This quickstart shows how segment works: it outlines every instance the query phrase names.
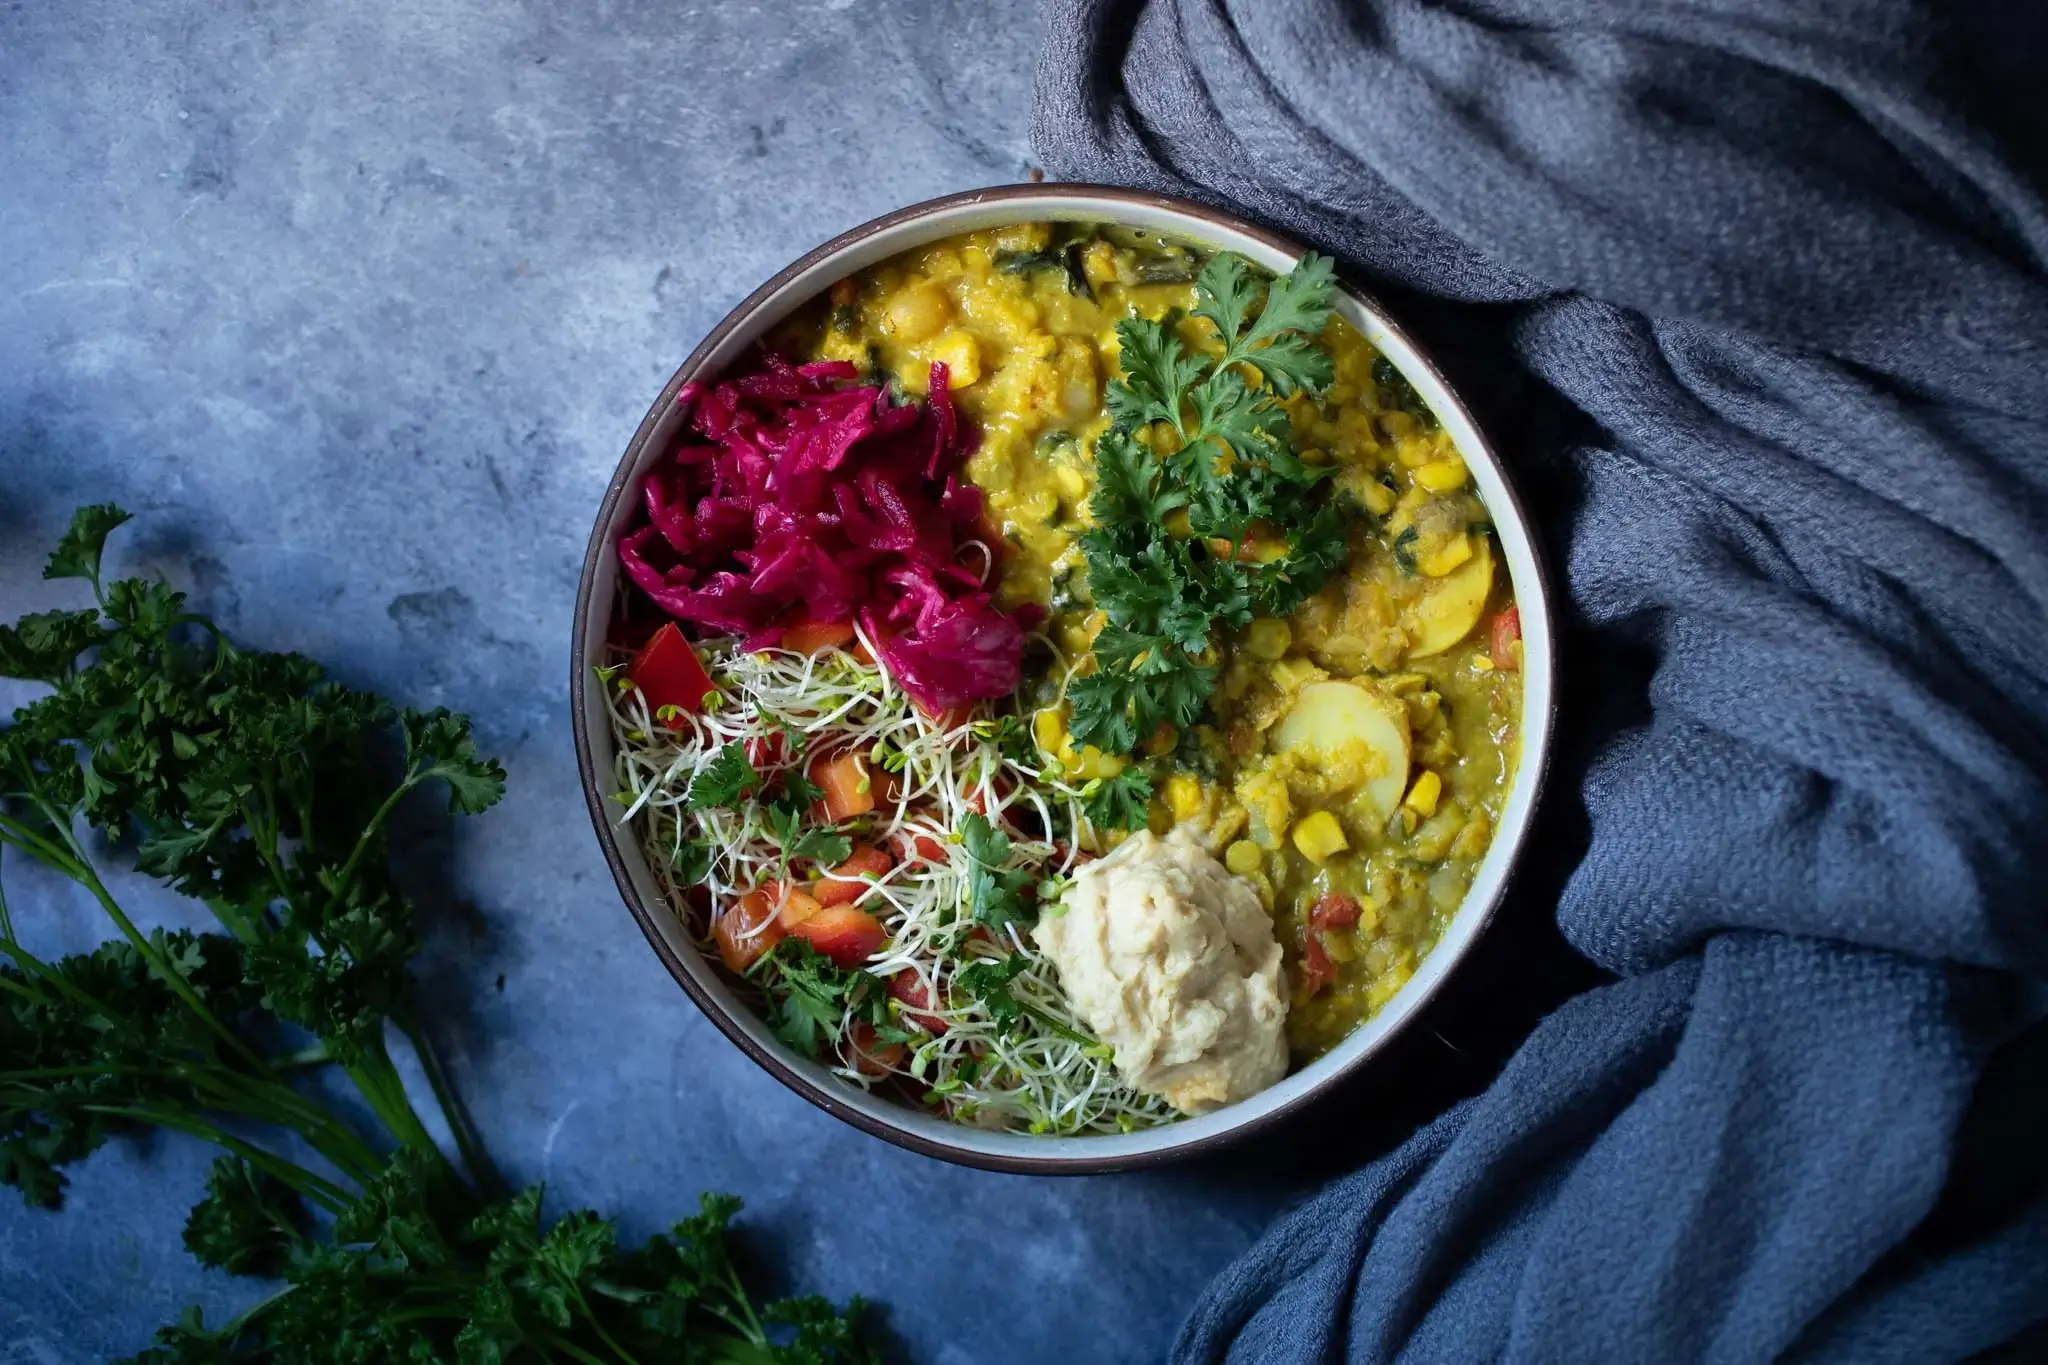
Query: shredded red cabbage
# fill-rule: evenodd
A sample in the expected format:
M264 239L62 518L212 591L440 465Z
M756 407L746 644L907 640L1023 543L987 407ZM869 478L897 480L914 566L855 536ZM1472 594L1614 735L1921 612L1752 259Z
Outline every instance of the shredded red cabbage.
M983 495L960 475L977 438L953 411L944 364L932 365L927 403L892 405L881 387L848 385L858 372L847 362L791 363L770 355L763 369L709 386L687 385L677 400L691 406L690 435L646 476L641 487L647 520L619 541L620 564L632 582L669 615L709 633L737 635L748 650L774 645L793 621L860 622L896 683L932 714L978 699L1006 696L1019 682L1024 641L1037 609L1004 613L990 599L993 552L983 529Z

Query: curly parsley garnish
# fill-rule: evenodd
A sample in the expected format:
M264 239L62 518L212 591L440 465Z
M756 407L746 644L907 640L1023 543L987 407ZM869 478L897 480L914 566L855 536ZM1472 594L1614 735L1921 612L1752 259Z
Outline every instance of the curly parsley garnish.
M512 1193L493 1166L424 1027L410 961L422 942L413 906L390 864L394 817L414 793L443 795L451 813L478 813L501 799L506 772L477 750L467 719L444 710L410 711L328 679L309 658L241 649L164 583L102 579L104 541L128 516L110 504L80 511L44 573L90 583L95 605L0 625L0 675L49 685L0 728L0 853L78 883L119 933L89 953L47 959L29 949L0 894L0 1181L43 1208L62 1203L67 1169L120 1134L164 1129L223 1148L183 1231L186 1248L207 1267L287 1282L219 1324L190 1309L135 1360L145 1365L272 1361L727 1361L867 1365L877 1357L856 1335L857 1302L842 1311L815 1297L758 1304L728 1253L727 1225L739 1201L707 1194L698 1213L636 1248L620 1246L613 1222L585 1209L544 1218L539 1187ZM222 931L144 930L117 900L107 862L131 849L137 869L204 903ZM454 1149L442 1151L392 1053L395 1038L417 1059ZM737 747L694 801L734 802L757 776ZM844 836L791 832L792 856L838 855ZM881 1017L880 985L819 978L819 991L870 992L860 1006ZM703 855L693 844L673 851L680 866ZM784 780L790 803L815 798Z
M1095 444L1098 488L1090 504L1095 525L1080 537L1093 601L1109 618L1094 644L1095 671L1069 684L1073 736L1110 752L1127 754L1165 723L1184 728L1200 716L1215 685L1213 637L1218 628L1243 628L1255 614L1286 616L1322 586L1348 555L1343 513L1323 487L1328 471L1300 459L1283 399L1299 392L1320 393L1332 380L1332 358L1314 339L1330 318L1333 271L1330 260L1310 252L1291 272L1263 287L1243 258L1225 252L1200 271L1194 315L1213 327L1220 351L1191 350L1182 339L1180 315L1118 324L1122 374L1106 391L1113 426ZM1120 790L1104 806L1106 817L1130 795ZM1171 526L1184 515L1185 535Z

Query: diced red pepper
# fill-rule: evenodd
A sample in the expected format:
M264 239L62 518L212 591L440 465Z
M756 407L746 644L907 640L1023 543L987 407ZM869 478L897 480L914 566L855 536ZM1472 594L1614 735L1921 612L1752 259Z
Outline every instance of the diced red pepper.
M1519 646L1521 635L1518 606L1508 606L1492 618L1490 634L1490 655L1496 668L1511 671L1519 669L1521 659Z
M847 1045L852 1055L848 1059L861 1074L878 1079L892 1073L902 1066L908 1055L908 1049L903 1042L881 1043L876 1028L863 1021L854 1024L848 1032Z
M820 910L789 929L792 934L805 940L814 949L845 969L858 967L880 949L888 936L880 921L865 911L853 906L834 906Z
M788 741L780 731L749 737L744 743L745 755L750 765L758 772L778 767L786 760L788 753Z
M894 861L887 852L872 846L861 846L854 849L848 859L833 869L812 887L811 893L822 906L830 906L853 903L866 889L868 881L881 878L894 866Z
M869 772L865 756L853 750L841 750L813 761L810 766L809 779L823 791L823 802L827 818L835 824L872 811L877 803L876 785Z
M1310 922L1315 929L1351 929L1359 923L1361 916L1361 906L1355 898L1347 895L1329 894L1320 898L1311 909Z
M903 861L939 865L949 862L943 843L930 835L899 832L894 838L899 857Z
M784 628L780 642L781 649L803 654L814 654L829 648L845 647L855 639L855 629L851 622L822 622L805 617Z
M793 887L780 891L779 895L772 888L770 894L780 901L778 917L781 927L788 932L796 932L801 925L821 913L824 907L818 899L807 891Z
M1320 931L1311 928L1304 938L1301 965L1301 976L1304 995L1311 997L1317 995L1335 979L1337 969L1325 951Z
M714 924L713 933L721 957L727 967L735 973L743 973L784 938L785 932L778 918L776 899L769 888L757 888L743 896L724 912Z
M674 622L663 625L634 658L628 669L628 676L641 692L651 712L657 715L665 708L674 707L691 715L701 712L707 695L715 691L715 686L691 647Z
M905 968L890 976L887 982L888 991L903 1007L903 1017L935 1036L946 1033L948 1025L944 1018L929 1012L933 1007L931 989L914 970Z

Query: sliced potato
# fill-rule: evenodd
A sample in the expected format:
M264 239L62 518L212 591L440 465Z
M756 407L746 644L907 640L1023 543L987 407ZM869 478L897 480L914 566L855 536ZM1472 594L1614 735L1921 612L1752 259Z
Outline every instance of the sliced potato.
M1410 766L1410 736L1406 708L1352 681L1322 681L1303 687L1290 711L1274 732L1274 746L1282 751L1299 750L1315 753L1333 761L1354 756L1359 748L1364 751L1365 780L1360 784L1382 816L1392 814L1405 794Z
M1406 614L1410 638L1408 658L1420 658L1440 653L1459 643L1474 629L1483 614L1491 589L1494 561L1489 537L1473 536L1474 554L1454 571L1430 584L1429 590L1411 606Z

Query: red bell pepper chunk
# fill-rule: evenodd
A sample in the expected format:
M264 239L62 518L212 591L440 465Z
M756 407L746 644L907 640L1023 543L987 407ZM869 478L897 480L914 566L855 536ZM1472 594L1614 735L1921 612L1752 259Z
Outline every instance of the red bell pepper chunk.
M707 695L715 691L715 686L688 642L674 623L663 625L634 658L628 669L628 677L640 690L652 713L658 716L664 708L673 707L691 714L701 713Z
M825 907L789 928L790 933L804 940L815 950L843 968L857 968L880 949L888 935L879 920L865 911L852 906Z
M1520 667L1520 651L1514 647L1521 641L1518 606L1509 606L1495 615L1491 623L1490 642L1490 655L1496 668L1511 671Z
M913 969L905 968L889 976L887 983L888 993L904 1007L902 1017L935 1036L944 1034L948 1028L947 1020L929 1011L933 1008L932 991Z
M1321 897L1311 909L1310 922L1317 929L1347 929L1355 927L1361 919L1361 907L1359 902L1351 896L1332 893Z
M1311 928L1304 939L1301 966L1301 976L1304 995L1313 997L1327 987L1336 978L1336 967L1325 951L1320 931Z

